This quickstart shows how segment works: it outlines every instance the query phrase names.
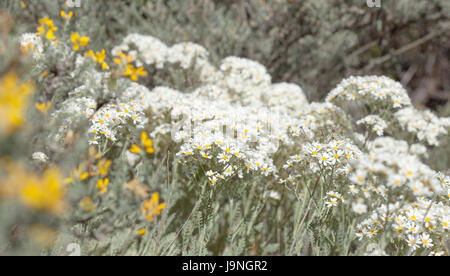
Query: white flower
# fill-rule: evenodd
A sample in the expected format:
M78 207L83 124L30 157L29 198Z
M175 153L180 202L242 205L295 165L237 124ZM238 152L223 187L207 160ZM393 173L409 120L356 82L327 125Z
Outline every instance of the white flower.
M48 156L44 153L40 152L36 152L32 154L32 159L40 162L45 163L49 160Z
M426 233L422 233L422 235L420 235L419 242L424 248L428 248L433 247L433 242L432 244L433 240L430 238L429 234Z

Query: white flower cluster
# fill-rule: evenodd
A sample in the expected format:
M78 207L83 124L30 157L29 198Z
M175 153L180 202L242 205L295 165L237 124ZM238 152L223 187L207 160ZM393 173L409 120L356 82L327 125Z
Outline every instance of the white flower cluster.
M105 105L98 110L95 114L91 116L91 126L89 130L90 138L89 144L97 144L101 140L108 140L115 143L118 139L129 136L131 140L137 134L135 130L143 128L146 121L143 112L142 106L139 103L127 102L125 103L112 103Z
M40 57L44 50L41 38L34 33L26 33L21 36L19 43L22 50L25 54L31 54L32 57L36 60Z
M150 65L154 64L159 69L163 68L166 61L169 49L165 44L158 39L151 36L142 35L134 33L127 36L120 45L113 48L112 53L113 56L119 56L119 52L129 52L131 56L135 56L135 50L138 54L137 66L142 66L142 64Z
M276 110L279 112L285 112L291 115L296 115L306 107L309 105L309 104L303 91L298 85L289 83L277 83L270 86L262 92L263 103L268 106L272 110Z
M49 116L52 118L53 122L59 125L57 133L50 135L52 140L59 142L66 136L68 131L74 128L80 122L89 118L94 114L97 107L97 102L93 98L89 97L70 97L60 104L60 106Z
M270 87L271 82L271 78L265 67L257 62L248 59L237 57L227 57L221 61L220 68L220 72L222 73L223 77L221 84L243 98L244 102L256 98L254 94L258 93Z
M440 255L444 253L445 249L445 238L448 234L450 229L450 206L446 205L441 202L437 203L430 200L422 199L418 199L416 202L402 208L395 218L393 227L399 233L399 239L406 241L412 250L415 250L420 247L433 250L433 254Z
M44 163L48 162L49 160L48 156L45 153L41 152L36 152L32 154L32 159L39 162Z
M168 53L167 61L174 64L178 62L183 69L187 69L191 67L194 61L200 65L207 63L209 54L204 47L194 43L188 42L184 42L186 43L181 43L173 45L169 50Z
M349 187L349 190L356 194L363 196L367 198L380 196L384 198L387 190L389 188L391 197L396 196L396 192L401 196L406 196L408 190L415 196L431 196L436 192L442 192L442 187L436 176L436 172L421 162L417 156L411 153L408 145L405 141L395 140L389 137L380 137L368 143L369 153L363 154L359 160L353 164L353 171L350 177L350 180L354 186Z
M416 201L405 206L401 206L398 202L394 204L389 204L389 206L383 205L375 210L369 217L357 225L357 235L360 239L373 237L387 230L386 225L392 221L392 229L396 232L394 238L408 245L409 249L409 253L419 249L426 249L430 255L442 255L446 253L445 244L450 228L450 206L441 202L434 202L420 197Z
M369 115L356 122L358 123L356 124L361 124L366 125L366 126L371 128L372 131L377 132L375 133L379 136L382 136L385 128L387 127L387 123L380 117L377 115Z
M245 172L258 171L265 175L272 174L276 176L276 169L273 164L272 156L276 151L280 143L292 143L289 136L290 126L295 124L295 120L283 115L264 108L235 105L223 98L214 100L200 94L207 89L199 88L196 93L187 94L165 87L157 87L150 92L144 88L135 85L133 88L129 88L125 94L128 99L133 98L142 105L144 109L152 110L153 120L162 119L165 123L159 125L158 133L154 131L151 135L164 134L171 130L173 139L181 143L181 148L177 155L186 162L197 164L214 170L210 177L212 183L216 183L220 179L237 174L241 175Z
M388 77L382 76L366 76L362 77L358 76L356 77L352 76L344 80L328 94L326 100L331 102L348 101L360 101L368 103L381 103L385 105L388 105L393 108L399 108L411 105L410 99L406 91L399 82L394 81Z
M407 131L415 134L420 141L424 141L431 145L439 146L438 136L448 134L447 129L450 128L450 118L439 118L430 111L427 110L421 111L411 107L401 109L395 113L395 117L403 128Z
M324 199L325 203L325 205L329 208L337 206L339 202L345 202L345 200L343 196L339 193L334 191L328 191Z
M344 139L333 139L326 143L313 142L304 144L300 153L289 158L283 168L285 169L300 166L303 175L307 171L317 175L323 170L332 171L337 175L346 175L351 171L350 162L358 160L362 154L358 147L353 144L351 140L346 138Z

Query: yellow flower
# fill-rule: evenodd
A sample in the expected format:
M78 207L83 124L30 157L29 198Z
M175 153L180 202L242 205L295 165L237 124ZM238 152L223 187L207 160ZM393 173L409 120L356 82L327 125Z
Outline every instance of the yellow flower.
M49 109L51 106L51 102L46 102L48 103L35 103L35 107L42 113L46 113Z
M108 173L109 168L111 164L111 162L110 160L102 159L98 162L97 166L99 170L99 174L103 176L107 175Z
M142 229L139 229L137 234L138 236L142 236L146 233L146 229L144 228L140 228Z
M73 172L70 175L70 177L64 180L64 183L67 184L73 183L75 176L77 180L79 180L83 181L88 178L89 174L88 172L83 172L82 170L82 166L80 165L79 164L78 168L74 168Z
M85 197L80 203L80 207L87 212L92 212L96 209L96 205L93 203L91 198L89 197Z
M34 88L34 86L30 83L19 83L17 75L13 73L7 73L0 81L0 133L5 133L9 135L16 131L25 121L25 113L28 106L28 99Z
M133 153L140 153L141 149L140 151L140 148L135 144L134 143L130 149L130 152Z
M63 19L71 19L73 15L73 12L71 11L67 13L63 10L61 10L60 14Z
M141 147L144 148L147 153L152 154L154 153L153 143L152 139L149 138L146 132L142 132L141 135ZM132 153L139 153L141 152L141 148L137 145L135 144L134 143L130 149L131 154Z
M162 210L166 207L166 203L159 203L159 194L160 193L157 192L153 193L150 199L143 202L143 204L141 208L142 213L147 217L145 218L149 221L153 221L154 220L154 216L158 216L160 215Z
M38 33L36 34L39 36L44 36L44 34L46 38L50 40L55 40L56 38L54 35L54 33L57 29L54 25L53 21L47 17L45 17L39 20L40 25L41 24L37 29Z
M81 46L85 47L88 46L90 38L85 36L81 37L78 33L75 32L71 34L71 40L74 46L73 47L74 51L78 51L80 49L80 45Z
M97 182L97 189L98 189L100 194L103 194L107 192L107 187L109 183L109 179L107 178L103 179L99 179Z
M113 61L115 64L120 65L124 64L127 65L131 63L135 60L135 58L134 56L125 54L121 51L118 52L119 58L114 58Z
M95 52L91 50L89 51L84 53L84 56L88 56L90 57L96 62L101 65L103 70L107 70L110 68L108 64L105 62L106 54L105 49L102 49L101 52L93 53Z
M26 205L35 209L49 211L55 214L60 214L64 211L65 205L64 199L65 195L65 190L63 186L63 180L60 171L55 168L51 168L44 173L43 177L37 177L33 175L28 175L25 182L19 192L19 196Z
M126 66L128 67L127 68L124 74L126 76L131 77L129 78L133 81L138 81L139 76L146 76L147 74L143 67L136 68L132 65L130 64Z

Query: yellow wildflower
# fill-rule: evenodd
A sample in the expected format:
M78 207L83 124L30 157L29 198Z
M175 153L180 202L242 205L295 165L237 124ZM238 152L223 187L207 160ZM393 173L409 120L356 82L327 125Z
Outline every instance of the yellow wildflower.
M142 132L141 135L141 143L140 145L147 153L152 154L154 153L153 143L152 139L149 138L146 132ZM133 144L130 150L130 152L135 153L139 153L141 152L141 148L138 145L134 144Z
M81 36L76 32L75 32L71 34L71 40L73 44L73 49L74 51L78 51L80 49L80 45L81 46L85 47L88 46L90 38L85 36Z
M80 207L87 212L92 212L96 209L96 205L93 203L91 198L89 197L85 197L80 203Z
M78 168L74 168L73 172L71 173L69 178L65 179L64 182L66 184L73 183L76 177L77 180L83 181L88 178L89 174L88 172L84 172L81 165L79 165Z
M105 62L106 56L106 54L105 49L102 49L101 52L93 53L95 52L91 50L89 51L84 53L84 56L88 56L90 57L96 62L101 65L103 70L107 70L110 68L108 64Z
M99 179L97 182L97 189L98 189L100 194L103 194L107 192L107 187L109 183L109 179L107 178L103 179Z
M107 175L109 170L110 164L111 166L111 162L110 160L102 159L98 162L97 166L99 170L99 174L103 176Z
M131 63L135 60L135 58L134 56L125 54L121 51L118 52L119 57L113 59L113 62L118 65L123 65L121 64L127 65Z
M141 149L140 151L140 148L135 144L134 143L130 149L130 152L133 153L140 153Z
M61 9L60 14L63 19L71 19L73 15L73 12L71 11L67 13L63 10L62 11Z
M61 214L65 206L64 198L65 192L63 185L63 180L60 171L55 168L51 168L44 173L43 177L37 177L33 175L28 176L19 193L21 199L26 205L35 209L49 211L55 214Z
M153 193L150 199L143 202L143 204L141 208L142 213L147 217L145 218L149 221L153 221L154 220L154 216L158 216L160 215L162 210L166 207L166 203L159 203L159 194L160 193L157 192Z
M146 233L146 229L144 228L140 228L142 229L139 229L137 234L138 236L142 236Z
M54 33L57 29L54 25L53 21L47 17L45 17L39 20L40 25L41 24L37 29L38 33L36 34L39 36L44 36L44 34L46 38L50 40L55 40L56 38L54 35Z
M143 67L136 68L132 65L130 64L126 66L128 67L127 68L124 74L125 76L130 77L131 80L134 81L138 81L139 76L146 76L147 74Z
M34 88L31 83L18 83L18 78L16 74L12 73L7 73L0 81L0 133L12 134L15 131L25 122L25 114L28 104L29 97Z
M46 102L48 103L35 103L35 107L42 113L46 113L49 109L51 106L51 102Z

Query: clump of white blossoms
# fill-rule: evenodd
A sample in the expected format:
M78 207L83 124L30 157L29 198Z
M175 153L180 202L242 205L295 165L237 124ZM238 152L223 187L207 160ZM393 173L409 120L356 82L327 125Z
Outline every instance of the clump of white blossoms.
M49 161L49 157L44 153L42 152L36 152L32 154L32 159L39 162L44 163L45 163Z
M271 77L267 72L265 67L257 62L248 59L237 57L227 57L221 61L220 67L220 71L223 76L219 84L227 88L234 95L245 104L249 104L252 100L257 99L262 90L267 89L271 83Z
M93 98L87 97L70 97L60 104L60 108L56 109L50 116L52 119L52 124L58 125L57 132L50 134L50 139L57 142L61 142L66 135L71 130L75 128L81 123L85 121L89 118L94 114L97 107L97 102Z
M142 106L138 103L129 102L131 103L120 103L108 104L99 109L95 114L91 116L91 126L89 130L90 136L90 144L98 144L100 140L104 140L114 142L119 138L128 136L132 137L136 135L137 133L136 129L143 129L145 122Z
M40 58L41 57L44 50L43 48L43 44L41 38L34 33L26 33L21 36L20 43L20 45L21 49L24 54L31 54L32 57L36 60Z
M166 44L165 44L158 39L151 36L142 35L138 34L131 34L124 38L123 42L119 45L113 48L112 53L113 56L119 56L119 52L127 52L135 50L138 54L137 61L137 65L140 66L143 64L150 65L154 65L158 68L163 68L164 64L167 60L169 49Z
M404 141L395 140L388 137L380 137L368 143L369 153L363 154L359 160L353 164L353 171L349 179L356 187L360 191L360 195L369 198L373 196L377 196L386 197L386 191L389 190L389 194L391 198L395 196L431 196L436 192L440 192L442 188L436 176L436 172L423 163L417 156L410 153L408 144Z
M298 85L289 83L278 83L270 85L267 89L262 91L262 100L264 104L268 106L272 110L276 110L279 112L285 112L293 115L297 115L303 108L309 105L308 101L302 89Z
M186 43L181 43L173 45L168 51L167 61L174 64L178 63L183 69L187 69L192 66L194 62L201 65L208 62L208 58L209 54L205 48L197 44L189 42L184 42Z
M172 69L181 70L188 79L192 73L197 82L187 89L168 86L146 87L109 71L100 72L92 68L92 60L74 54L75 68L70 76L78 81L49 116L58 131L49 135L55 140L63 142L69 131L86 123L88 143L101 148L126 146L125 140L133 142L143 131L156 141L162 141L173 150L185 176L198 178L200 182L216 187L233 182L271 184L262 197L282 201L293 193L298 200L309 194L310 198L318 198L318 206L330 214L341 208L358 217L356 236L361 239L373 239L386 234L406 244L413 251L423 250L436 255L448 253L442 245L448 236L450 184L450 178L435 171L426 164L427 148L423 142L431 146L438 145L438 139L446 135L450 122L449 118L439 118L427 111L419 112L413 108L407 93L400 83L386 77L372 76L346 78L331 91L324 102L309 102L299 85L288 83L273 83L265 67L258 62L238 57L226 57L217 68L208 61L209 54L203 46L188 42L168 46L156 38L132 33L112 50L113 57L126 57L129 64L161 70L170 75ZM145 164L140 158L125 150L125 157L133 167ZM366 132L375 133L380 137L360 134L358 125L365 125ZM401 140L411 132L420 141L408 141ZM349 104L361 112L346 112ZM38 41L28 37L34 44L39 45Z
M387 123L377 115L369 115L356 122L358 123L356 124L361 124L365 125L379 136L382 136L385 128L387 127Z
M406 91L399 82L394 81L388 77L380 76L367 76L363 77L359 76L355 77L352 76L344 80L328 94L326 101L338 103L349 101L356 101L359 103L364 103L375 104L379 106L389 106L393 108L400 108L406 106L410 106L411 102Z
M413 107L404 108L396 112L395 116L399 123L402 128L411 133L415 134L418 140L426 142L430 145L434 145L435 146L439 145L438 136L447 134L450 127L450 118L439 118L431 112L427 110L422 111L418 110Z

